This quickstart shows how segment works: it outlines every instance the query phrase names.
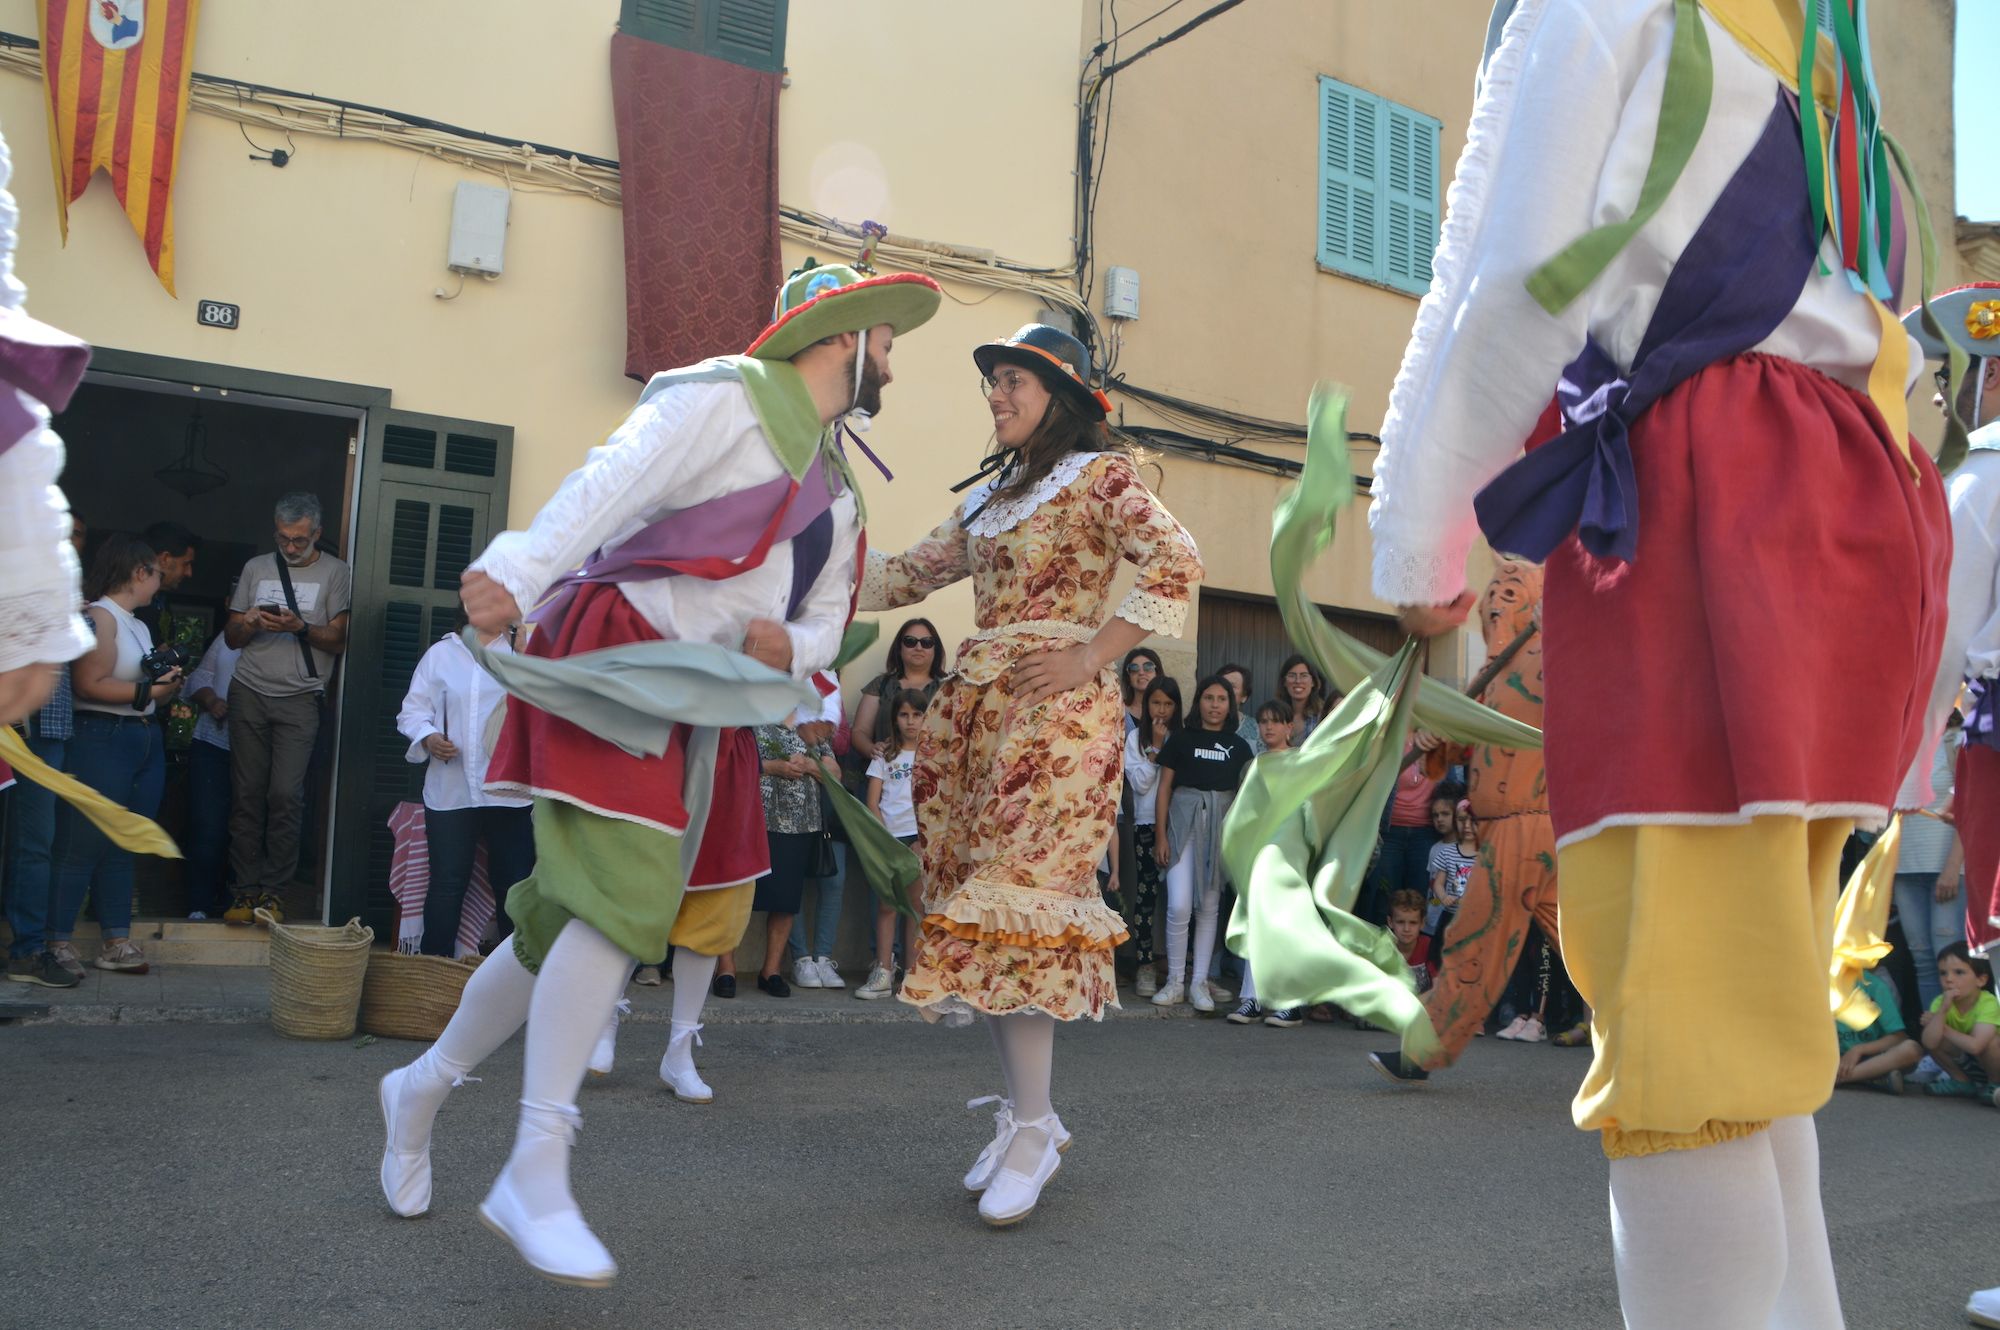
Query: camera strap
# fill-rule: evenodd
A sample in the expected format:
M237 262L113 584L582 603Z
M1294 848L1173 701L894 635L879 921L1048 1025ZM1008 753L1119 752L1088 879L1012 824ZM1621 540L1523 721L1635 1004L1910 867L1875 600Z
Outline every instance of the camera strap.
M286 561L282 551L274 554L280 580L289 612L304 622L296 597ZM319 677L306 629L302 628L295 636L299 647L307 677L316 681Z

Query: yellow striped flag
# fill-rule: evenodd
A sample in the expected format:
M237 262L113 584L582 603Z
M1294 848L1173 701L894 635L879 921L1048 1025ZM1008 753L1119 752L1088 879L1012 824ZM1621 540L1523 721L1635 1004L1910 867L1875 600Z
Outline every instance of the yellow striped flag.
M99 167L105 169L156 274L170 294L174 293L171 191L188 100L199 0L38 0L42 56L59 215L66 244L68 206L83 194Z

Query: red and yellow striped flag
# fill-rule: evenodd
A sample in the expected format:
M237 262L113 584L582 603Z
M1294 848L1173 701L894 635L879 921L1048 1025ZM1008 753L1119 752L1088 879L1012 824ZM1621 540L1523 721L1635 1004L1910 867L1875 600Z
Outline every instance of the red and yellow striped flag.
M158 277L170 294L174 292L171 191L187 107L199 0L38 0L41 46L59 216L66 244L68 206L84 193L98 168L104 167Z

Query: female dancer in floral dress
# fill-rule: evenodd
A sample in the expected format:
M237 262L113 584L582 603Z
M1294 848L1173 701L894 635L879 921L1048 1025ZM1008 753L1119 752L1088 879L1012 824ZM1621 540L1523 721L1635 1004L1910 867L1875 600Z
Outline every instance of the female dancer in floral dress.
M1112 950L1127 933L1099 893L1094 872L1115 829L1125 731L1115 664L1149 632L1179 633L1202 569L1193 541L1142 480L1131 456L1105 426L1108 400L1087 386L1090 364L1083 344L1051 326L1032 325L973 352L986 383L999 449L954 515L905 554L870 553L860 595L863 611L906 606L964 577L973 579L977 626L927 712L914 770L922 878L923 939L899 996L932 1019L962 1024L983 1015L996 1043L1008 1089L995 1116L1000 1128L964 1180L989 1225L1009 1225L1028 1215L1070 1141L1049 1099L1055 1022L1100 1017L1116 1001ZM1136 586L1106 619L1118 561L1138 565Z

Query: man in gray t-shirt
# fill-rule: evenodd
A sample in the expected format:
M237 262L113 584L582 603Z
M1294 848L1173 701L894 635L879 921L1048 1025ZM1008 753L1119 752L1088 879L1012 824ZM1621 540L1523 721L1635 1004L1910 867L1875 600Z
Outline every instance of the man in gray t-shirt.
M223 917L230 923L249 924L259 906L279 915L278 894L297 873L304 781L320 723L322 695L338 655L345 651L352 596L350 565L316 547L322 525L318 497L298 492L279 499L275 512L277 552L250 558L239 577L224 632L227 643L242 652L227 698L234 801L229 829L236 898Z

